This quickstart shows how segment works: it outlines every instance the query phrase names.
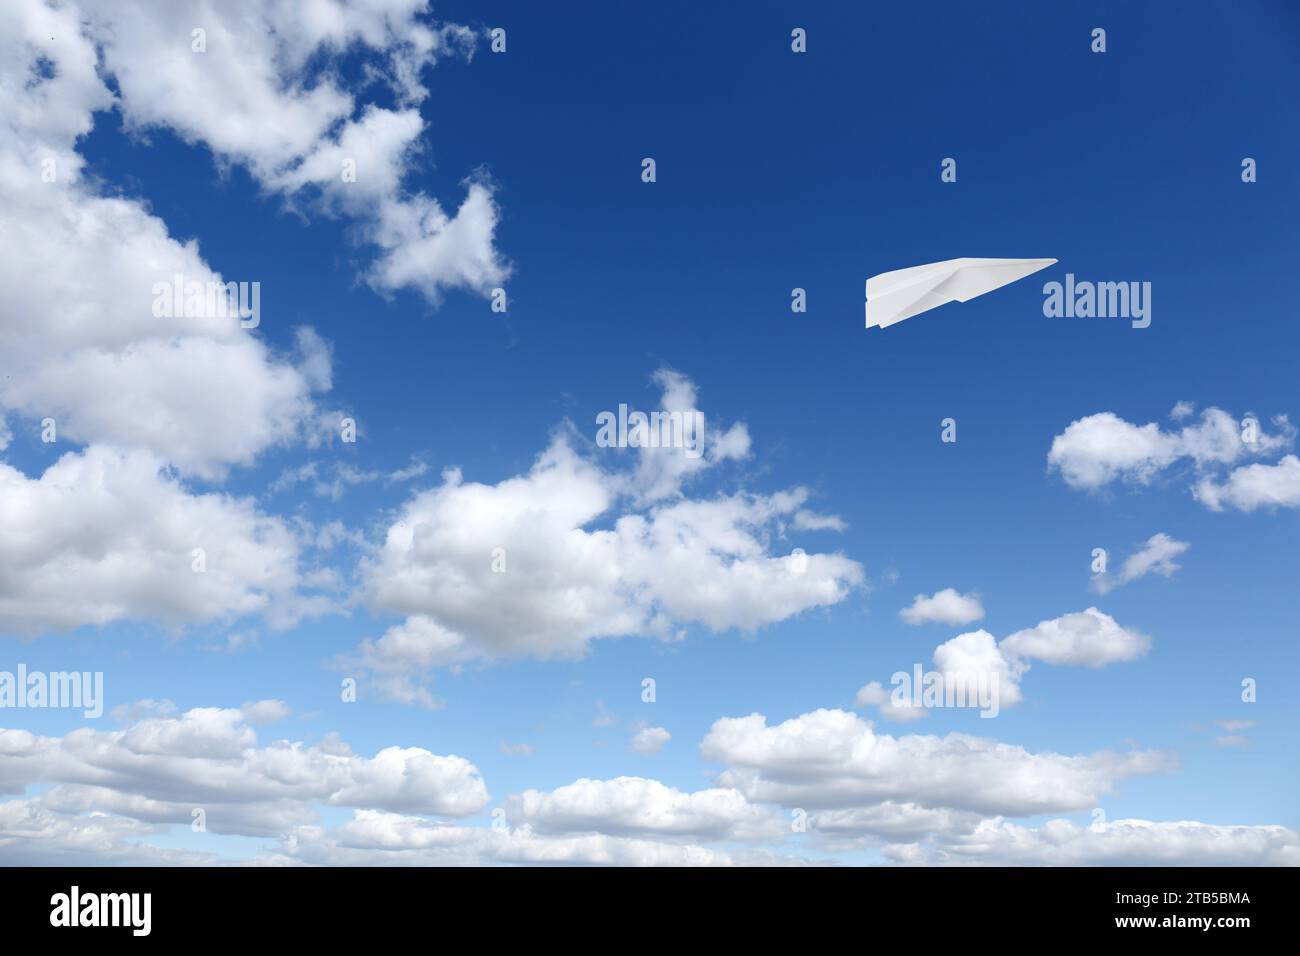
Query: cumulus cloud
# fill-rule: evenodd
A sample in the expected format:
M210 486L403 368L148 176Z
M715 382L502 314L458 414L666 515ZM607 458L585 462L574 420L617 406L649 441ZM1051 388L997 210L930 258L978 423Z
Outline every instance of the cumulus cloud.
M645 755L651 755L659 753L671 738L671 734L663 727L644 727L637 731L630 744L631 749L637 753Z
M138 866L249 865L481 866L486 865L732 866L790 863L788 858L760 850L721 851L684 840L622 837L596 833L571 835L534 833L528 826L501 829L455 825L422 817L371 809L357 809L346 823L330 829L308 824L285 827L277 848L246 859L232 859L207 853L166 848L147 842L166 828L117 812L85 811L46 796L0 803L0 849L13 865L134 865Z
M441 824L421 818L370 810L356 810L351 821L337 828L301 827L284 839L280 854L288 861L319 865L382 866L444 866L493 865L723 866L783 862L783 858L760 851L737 853L689 843L602 834L538 834L527 826L510 828L467 827Z
M933 847L915 843L886 846L882 851L887 858L910 864L1025 866L1300 866L1300 834L1281 826L1223 826L1190 821L1157 822L1135 819L1117 820L1083 827L1063 819L1055 819L1033 828L998 819L988 819L964 834L948 834Z
M334 601L322 594L306 594L300 587L302 549L296 535L282 520L261 514L251 501L217 493L192 495L166 474L163 463L152 455L93 446L80 453L68 452L35 480L0 462L0 514L7 532L0 541L0 633L26 635L131 619L155 619L176 626L259 613L280 627L331 608Z
M933 808L910 802L885 801L880 803L846 809L824 810L810 814L810 827L831 846L853 848L885 842L918 841L946 835L969 833L985 819L978 813L941 808Z
M318 413L312 391L322 383L318 371L304 372L263 345L254 330L241 329L238 321L207 318L154 318L149 307L152 285L181 271L200 283L221 280L200 260L196 244L181 245L167 235L164 226L132 202L79 195L77 186L25 188L12 205L6 204L7 222L0 234L0 279L9 291L0 310L0 341L9 374L0 386L0 405L33 420L54 419L58 438L148 450L198 478L218 479L233 465L248 465L263 449L307 436ZM0 191L10 189L16 175L0 176Z
M685 482L722 462L743 459L750 455L751 440L745 423L735 423L723 429L704 418L703 436L694 436L691 441L699 440L698 454L686 454L683 447L653 447L649 441L638 440L638 447L608 450L609 454L627 454L636 456L636 469L624 477L625 490L639 506L679 495ZM669 368L661 368L652 375L652 380L662 391L657 411L685 415L703 414L698 402L698 391L694 382L681 373ZM795 525L830 527L840 524L837 518L819 516L809 512L801 512L795 516ZM638 433L650 437L648 429L638 429Z
M376 676L381 693L425 705L432 699L420 680L427 670L474 658L521 657L572 659L584 655L591 640L636 635L678 640L686 623L697 623L717 632L732 628L751 631L811 609L837 604L865 579L859 563L833 553L774 554L770 542L786 522L805 508L809 492L799 487L768 495L741 493L696 499L662 488L663 465L653 465L654 504L645 504L644 457L629 471L610 471L575 449L572 433L561 430L528 471L493 484L468 482L457 468L444 471L441 484L418 492L399 510L376 553L362 563L366 600L377 610L406 615L406 622L377 640L366 640L341 664ZM694 386L677 374L665 377L665 408L685 401ZM673 472L675 481L685 481L689 472Z
M1135 552L1126 559L1119 573L1112 575L1107 571L1093 576L1091 585L1099 594L1106 594L1118 587L1153 573L1168 578L1181 568L1175 560L1190 547L1189 543L1177 540L1161 532L1152 536Z
M442 704L420 680L422 675L434 668L455 665L479 656L479 651L462 637L426 615L414 615L388 629L379 639L364 639L353 654L345 655L336 662L338 668L345 671L355 669L368 675L370 683L381 696L392 701L431 710L440 708Z
M129 130L170 129L188 142L205 144L221 163L243 165L266 189L322 211L344 215L356 221L358 235L377 252L364 277L381 292L411 287L436 304L444 289L462 287L484 293L504 281L510 270L493 243L499 215L491 183L479 174L465 180L465 195L454 214L448 214L436 199L404 187L423 153L426 128L417 106L429 95L421 74L442 57L470 57L476 41L471 29L430 21L427 0L317 0L305 12L294 5L241 0L215 5L199 0L162 4L87 2L90 28L119 91L117 105ZM361 100L362 84L350 89L337 65L345 54L361 52L367 60L366 80L382 79L394 94L391 106ZM189 38L196 27L206 30L206 52L197 55L176 37Z
M1254 464L1240 467L1230 472L1221 483L1207 477L1199 482L1194 489L1195 497L1213 511L1223 511L1225 506L1248 512L1258 509L1295 508L1300 506L1300 459L1293 454L1284 456L1276 465Z
M607 780L583 779L549 792L527 790L508 799L507 814L512 823L528 825L535 833L552 834L598 833L615 836L704 841L779 839L788 829L785 822L772 808L753 805L735 789L708 789L687 794L653 779L625 776Z
M256 725L274 723L284 719L292 712L289 707L284 701L273 699L246 702L241 709L244 718L248 723Z
M915 704L910 694L900 695L897 704L894 700L894 694L884 688L879 681L871 681L860 689L855 696L854 707L861 709L875 706L884 718L898 722L907 722L920 719L926 716L928 712L924 707Z
M460 756L439 756L419 747L384 747L372 757L358 756L334 737L316 745L280 740L261 747L245 710L203 707L174 716L150 716L116 732L81 728L61 737L42 737L23 730L0 729L0 793L18 793L31 785L57 785L43 797L45 806L67 813L99 811L123 814L148 823L190 823L193 808L204 808L210 832L255 835L276 834L316 819L315 805L376 808L398 812L460 817L482 811L489 797L477 767Z
M1198 421L1173 431L1166 431L1157 424L1135 425L1108 411L1076 420L1054 438L1048 456L1049 469L1060 474L1069 487L1092 491L1118 481L1144 485L1179 461L1188 461L1198 470L1234 464L1242 459L1275 453L1294 443L1295 430L1284 415L1273 418L1276 431L1268 434L1255 418L1253 441L1243 440L1249 431L1242 423L1221 409L1211 407L1203 410Z
M926 672L917 664L912 671L897 671L891 678L892 690L887 691L878 681L871 681L857 692L854 707L861 708L875 706L886 720L907 722L927 716L929 706L957 706L978 707L985 716L996 717L1002 707L1021 702L1020 680L1030 665L1014 655L1003 652L993 635L983 629L961 634L935 648L932 657L936 669Z
M922 594L916 595L911 605L900 612L900 616L907 624L918 625L929 623L940 623L956 626L965 625L984 618L985 611L977 594L963 594L952 588L945 588L929 596Z
M700 748L704 758L727 765L716 785L738 789L748 800L814 809L851 809L891 801L991 815L1021 816L1079 810L1093 806L1123 778L1169 770L1172 760L1160 752L1100 753L1073 756L1051 753L1032 753L1019 746L965 734L892 736L877 733L858 716L844 711L820 709L771 726L762 714L716 720Z
M116 109L132 136L163 128L211 150L219 165L242 164L264 189L299 206L354 219L357 235L377 252L365 275L382 293L412 287L434 302L447 287L486 292L510 271L492 244L497 215L492 187L482 175L467 183L459 211L449 216L432 197L406 189L407 174L418 163L425 128L417 107L427 95L422 72L442 57L471 55L473 31L431 21L425 0L320 0L306 8L241 0L215 6L199 0L170 3L15 0L0 8L0 202L6 213L0 236L0 281L8 291L0 311L0 348L6 356L6 374L0 388L3 446L14 422L52 420L59 439L146 453L187 475L214 482L273 446L299 441L318 445L340 417L318 403L332 383L330 346L310 328L297 329L290 354L278 354L235 318L157 314L158 295L175 277L207 287L262 277L221 275L202 256L196 241L179 241L142 202L109 194L89 176L78 147L99 112ZM336 66L346 54L366 61L359 83ZM362 99L378 79L390 88L383 107ZM120 617L139 601L127 594L127 611L105 609L97 617ZM237 589L228 612L239 613L247 602ZM340 473L330 486L332 494L356 476Z
M437 652L425 666L444 662L446 653L457 653L467 637L493 652L578 657L592 636L629 634L642 623L617 566L618 542L614 532L582 530L612 505L615 496L604 475L560 440L526 474L492 485L465 482L458 470L447 470L439 487L417 493L399 512L375 558L364 568L369 599L378 608L424 619L423 632L440 634L436 641L421 645ZM374 647L391 660L393 649L380 642ZM409 654L410 641L401 643L403 657Z
M1059 818L1034 828L970 813L930 809L913 804L883 803L867 809L818 811L809 816L812 831L830 847L878 846L886 860L903 865L1102 866L1199 866L1300 865L1300 834L1281 826L1223 826L1190 821L1156 822L1128 818L1085 828ZM351 820L338 828L300 827L284 840L275 862L335 865L543 865L712 866L792 864L801 861L761 850L718 849L655 833L653 838L596 833L542 832L527 825L500 829L462 827L379 811L357 810Z
M210 855L165 850L146 842L176 824L190 825L194 808L202 808L208 832L277 838L279 850L247 863L492 864L720 865L741 862L783 862L782 858L756 849L736 854L708 849L699 843L780 840L786 825L773 808L751 805L739 792L721 787L687 793L647 778L583 779L551 791L528 789L504 802L512 827L459 825L432 818L473 816L486 809L489 794L476 766L459 756L440 756L418 747L383 746L372 758L357 755L333 733L314 745L281 740L259 745L252 722L281 717L288 708L280 701L261 701L239 709L197 708L173 716L148 701L137 710L147 714L120 731L76 730L62 737L43 737L22 730L0 729L0 793L15 794L37 787L41 793L0 803L0 846L7 859L33 862L171 864L212 863ZM330 831L315 824L321 806L354 808L352 820Z
M221 861L214 854L165 848L147 842L148 837L157 833L158 827L135 819L103 812L65 813L50 809L41 798L0 801L0 850L9 866L158 866L213 865Z
M6 377L0 385L0 408L34 420L53 418L60 438L149 450L189 474L219 479L230 466L249 464L262 449L307 435L319 413L313 393L329 388L328 358L318 336L301 331L295 356L278 356L235 318L187 317L161 318L154 314L155 284L172 282L175 274L205 285L225 280L202 259L196 241L180 242L140 202L101 194L96 183L83 177L77 142L91 128L93 114L116 102L98 69L103 34L96 34L87 12L70 3L53 6L33 0L18 0L0 9L0 203L6 211L0 234L0 279L7 291L0 313L0 347L6 355ZM155 59L179 46L154 37L141 51L151 83L161 80ZM175 7L167 11L184 19L187 37L193 14ZM243 49L225 53L242 64ZM185 59L199 59L180 44ZM129 17L128 4L113 7Z
M1150 638L1138 631L1123 627L1111 616L1091 607L1086 610L1039 623L1036 627L1015 632L1001 642L1002 650L1014 655L1041 660L1051 664L1081 666L1096 668L1110 663L1132 661L1145 654L1151 646Z
M358 756L333 733L314 745L281 740L259 745L251 721L287 710L279 701L262 701L237 709L195 708L175 716L147 701L133 725L115 732L80 729L59 738L0 728L0 793L41 792L0 802L0 851L20 863L190 865L223 862L213 856L150 844L201 807L209 832L274 838L276 845L243 862L268 865L773 865L805 862L780 850L789 830L787 807L806 808L810 835L824 850L878 848L887 859L902 863L1037 865L1297 863L1297 835L1282 827L1123 820L1083 829L1060 819L1035 828L1011 823L1005 818L1074 811L1092 806L1124 778L1169 770L1171 759L1153 751L1065 756L966 735L890 737L843 711L816 710L771 727L760 714L716 721L700 748L704 757L726 767L713 787L689 793L650 778L580 779L552 790L528 789L504 798L504 819L485 826L438 819L474 816L488 807L487 789L473 764L461 757L436 755L417 747L384 746L371 758ZM324 828L314 818L322 806L352 808L351 820Z
M977 687L981 680L989 681L997 696L996 707L1013 705L1021 701L1020 679L1030 666L1013 653L1008 653L1005 642L1000 646L992 634L982 629L960 635L936 647L932 658L937 670L944 675L945 683L955 680L968 687Z
M946 697L951 690L957 706L981 707L981 713L996 717L1001 707L1017 705L1023 698L1020 684L1035 659L1052 664L1095 667L1135 659L1146 653L1151 643L1149 636L1122 626L1112 617L1092 607L1082 611L1039 623L1036 627L1015 632L1000 642L986 630L964 633L936 647L932 657L935 669L926 673L918 663L911 671L896 671L891 680L892 690L887 690L876 680L859 689L854 705L858 708L876 707L886 720L911 721L927 715L929 702L924 695L925 681L933 681L936 706L954 706Z

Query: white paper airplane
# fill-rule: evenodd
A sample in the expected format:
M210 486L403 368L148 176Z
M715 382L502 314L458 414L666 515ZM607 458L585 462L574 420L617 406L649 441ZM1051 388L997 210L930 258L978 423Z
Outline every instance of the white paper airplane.
M959 258L882 273L866 280L866 327L878 326L883 328L952 301L964 302L1027 276L1056 263L1056 259Z

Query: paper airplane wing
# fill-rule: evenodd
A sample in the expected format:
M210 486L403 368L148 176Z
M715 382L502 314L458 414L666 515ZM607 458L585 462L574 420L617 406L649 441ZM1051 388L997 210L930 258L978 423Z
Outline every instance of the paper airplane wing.
M952 301L964 302L1015 281L1056 263L1057 259L1024 259L960 258L888 272L869 278L866 283L866 327L878 326L883 328Z

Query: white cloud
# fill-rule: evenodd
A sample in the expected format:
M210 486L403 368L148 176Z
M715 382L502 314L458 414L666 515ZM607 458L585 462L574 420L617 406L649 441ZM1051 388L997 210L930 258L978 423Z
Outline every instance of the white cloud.
M458 634L449 630L428 616L415 615L390 628L377 640L363 640L354 654L345 656L338 662L341 669L356 667L367 673L382 696L394 701L434 709L441 705L425 687L420 686L415 679L417 675L432 668L452 665L472 659L479 653Z
M1029 660L1038 659L1052 664L1097 667L1116 662L1134 660L1150 649L1150 638L1134 630L1122 627L1115 619L1093 608L1039 623L1035 628L1017 631L1000 642L985 630L964 633L938 646L933 653L934 671L944 678L939 686L942 697L950 686L954 692L954 700L995 717L1001 708L1022 702L1021 680L1031 667ZM918 705L915 696L925 700L915 673L917 666L911 671L897 671L891 681L894 690L887 690L876 680L859 689L854 704L855 708L877 707L882 716L891 721L911 721L927 715L927 707ZM987 688L988 700L980 701L980 688Z
M59 439L146 449L200 478L220 478L230 465L247 465L264 449L305 436L316 412L312 392L320 382L319 356L307 360L312 369L306 373L271 353L252 330L241 329L237 320L154 318L150 306L152 284L179 271L198 282L219 280L203 262L194 243L182 246L167 235L164 226L131 201L85 196L78 186L36 185L7 205L8 220L0 235L0 280L8 291L0 311L0 343L6 354L8 376L0 387L0 404L32 420L54 418ZM30 173L0 177L0 195L30 179Z
M428 18L426 0L314 0L310 7L237 0L215 5L199 0L174 0L166 5L92 2L91 30L102 45L105 69L118 81L119 107L129 130L167 127L189 142L206 144L221 163L241 163L265 188L356 220L360 236L378 252L365 277L381 292L411 287L436 304L443 290L462 286L483 293L502 283L510 271L492 243L499 216L490 183L482 177L465 182L466 194L454 216L447 214L433 197L405 190L404 181L422 155L425 128L417 104L429 95L420 74L442 57L471 55L476 38L467 27L434 25ZM366 51L368 78L383 77L397 96L392 108L362 102L337 67L343 56ZM207 31L207 52L192 54L187 40L196 24ZM344 162L354 163L354 182L344 178Z
M943 808L932 808L913 803L884 802L856 808L818 811L810 816L811 827L819 836L830 839L831 845L860 846L868 842L863 838L877 838L891 841L918 840L944 835L970 832L984 819L980 814Z
M497 213L490 185L481 177L468 185L459 213L448 217L433 198L403 188L425 130L417 106L427 94L420 74L442 55L470 55L475 40L468 28L434 25L423 0L315 0L307 8L242 0L216 5L197 0L167 3L14 0L0 9L0 203L6 214L0 237L0 280L7 292L0 310L0 347L7 357L0 407L32 421L54 418L60 438L148 451L190 475L219 481L231 466L249 465L266 448L299 440L318 444L339 419L316 405L332 382L330 348L310 329L297 330L294 355L278 356L235 319L157 318L152 308L156 284L180 275L190 282L261 281L261 276L221 276L205 262L195 241L181 242L141 202L102 194L98 181L84 177L77 141L91 129L95 113L116 108L132 135L162 127L210 148L219 164L241 163L268 192L357 221L357 234L378 251L366 277L382 292L411 286L435 302L444 288L465 287L481 292L503 282L509 270L492 245ZM392 109L363 103L358 96L380 77L397 95ZM358 53L366 59L360 89L347 89L339 60ZM206 52L191 51L191 30L206 30ZM356 182L342 181L343 160L357 161Z
M900 611L900 616L907 624L918 625L935 622L955 626L962 626L984 618L985 611L977 594L963 594L952 588L945 588L930 596L918 593L910 606Z
M362 641L361 646L361 664L377 671L410 669L416 670L459 663L472 656L472 652L465 645L464 637L450 631L434 620L417 615L391 627L376 641Z
M32 634L129 619L156 619L174 626L259 613L277 625L289 625L304 615L329 610L334 602L322 596L299 592L301 550L295 535L281 520L261 514L251 501L216 493L192 495L165 474L162 462L143 452L126 453L94 445L83 452L66 454L36 479L29 479L13 468L0 462L0 509L7 532L0 541L0 633ZM203 572L196 574L194 549L202 549Z
M120 723L133 723L147 716L163 716L174 714L177 710L176 705L170 700L143 699L135 702L118 705L110 713L111 717Z
M581 779L550 791L527 789L502 801L510 826L468 826L429 818L480 814L490 801L474 764L412 747L385 746L372 758L359 757L333 733L315 745L282 741L260 746L249 722L255 711L288 710L280 702L266 701L240 709L196 708L176 716L157 716L166 707L144 706L150 715L119 731L76 730L60 738L0 729L0 793L42 787L40 794L0 802L0 847L7 859L24 863L189 865L219 862L211 855L161 848L148 841L203 808L210 833L273 837L279 848L242 862L258 864L393 865L770 865L802 862L768 849L712 849L707 843L781 845L789 819L776 805L808 807L811 833L827 849L879 846L886 858L906 863L1035 865L1297 863L1297 834L1279 827L1122 820L1083 829L1062 819L1027 828L1002 817L1087 809L1124 777L1167 770L1171 761L1158 753L1033 754L1020 747L966 735L889 737L843 711L815 711L770 728L761 715L717 720L701 747L704 757L727 765L714 788L688 793L648 778ZM352 819L330 830L313 822L319 805L353 808Z
M891 691L887 690L877 681L872 681L860 689L855 696L854 706L858 708L877 707L882 716L889 720L897 722L908 722L925 717L929 713L926 708L915 705L910 695L904 695L898 704L893 703Z
M938 847L928 848L914 844L885 847L885 856L907 863L1019 866L1300 866L1300 834L1280 826L1222 826L1191 821L1157 822L1129 818L1083 827L1063 819L1053 819L1037 827L1028 827L997 819L984 820L969 833L949 835Z
M608 472L574 450L572 436L562 430L527 472L491 485L465 481L458 469L445 470L440 486L417 492L398 512L381 546L361 565L367 600L376 609L408 616L404 629L363 645L345 664L380 676L381 693L421 703L423 671L474 657L578 658L594 639L638 635L678 640L686 623L699 623L717 632L732 628L748 631L841 601L865 579L860 564L835 553L774 554L769 543L782 524L805 507L808 491L798 487L770 495L736 494L697 500L663 492L660 465L654 468L657 503L644 508L645 457L629 472ZM667 378L666 408L694 394L689 381L675 374ZM408 631L426 635L417 642Z
M413 458L407 466L391 471L387 476L388 482L401 483L422 476L428 472L429 467L426 462Z
M632 750L639 754L650 755L659 753L671 738L671 734L663 727L645 727L637 731L630 744Z
M1020 816L1091 808L1123 778L1170 769L1170 757L1155 752L1099 753L1083 756L1028 752L1022 747L964 734L891 736L877 733L856 715L842 711L821 709L770 727L762 714L716 720L700 748L705 759L727 764L716 784L738 790L750 800L813 809L850 809L891 801L980 813Z
M1141 548L1126 559L1118 576L1107 573L1095 575L1092 580L1092 588L1101 594L1105 594L1124 584L1131 582L1152 573L1168 578L1181 568L1174 560L1190 547L1189 543L1179 541L1162 532L1150 537Z
M624 477L623 491L631 496L639 506L678 496L685 482L724 461L744 459L750 455L751 441L746 425L735 423L719 432L716 422L704 419L703 435L695 435L689 439L700 443L696 457L689 456L684 447L650 447L644 441L640 447L601 450L608 455L628 454L636 456L636 469ZM658 411L688 415L700 412L697 389L693 381L675 370L662 367L652 375L652 381L662 390Z
M1280 826L1221 826L1189 821L1162 822L1119 820L1084 828L1060 818L1029 828L997 818L980 820L973 814L928 809L911 804L883 804L866 810L817 812L811 816L814 832L836 843L851 845L853 837L868 836L874 842L895 839L881 848L886 858L902 864L1036 866L1151 865L1200 866L1300 865L1300 834ZM332 865L479 865L483 864L661 866L769 865L799 861L760 851L717 850L694 843L595 833L543 833L526 826L499 830L448 825L380 811L357 810L351 821L333 830L301 826L283 841L282 855L274 861Z
M477 767L459 756L439 756L419 747L384 747L372 758L357 756L334 738L313 746L282 740L259 747L248 717L238 709L194 708L177 716L149 716L122 730L104 732L82 727L62 737L43 737L21 730L0 730L0 792L16 793L31 785L59 784L44 800L67 813L93 809L128 814L150 822L190 823L192 808L204 808L208 830L217 833L268 834L313 821L316 805L375 808L421 814L465 816L481 811L489 800Z
M807 510L801 509L795 514L792 526L797 530L823 530L844 531L847 526L843 520L837 516L820 514Z
M977 707L995 718L1002 707L1011 706L1022 701L1019 681L1030 665L1014 656L1003 652L992 634L982 630L964 633L936 647L932 656L936 672L942 676L943 684L939 685L939 697L946 700L944 688L952 687L954 702L961 706ZM854 706L860 708L875 706L886 720L906 722L928 715L924 693L924 675L919 687L914 670L896 672L891 680L892 690L886 690L878 681L872 681L858 691ZM981 687L988 696L981 701Z
M628 575L662 612L675 619L701 622L714 631L736 628L749 631L795 616L805 610L840 603L863 579L861 565L839 554L773 555L766 546L765 533L772 523L798 510L808 496L806 490L799 488L764 496L739 494L705 500L687 500L653 510L647 515L625 515L615 524Z
M347 461L336 461L326 467L316 461L310 461L296 467L284 470L270 485L269 490L274 494L293 488L301 483L310 482L314 493L335 502L341 500L348 488L378 480L384 476L379 471L364 471Z
M614 496L603 474L577 456L565 441L558 441L526 474L492 485L464 482L458 470L445 471L441 486L417 493L399 512L375 558L364 567L370 600L377 608L426 618L454 634L469 636L490 650L551 656L578 656L592 636L630 634L641 622L641 616L631 604L618 571L618 544L614 532L581 530L610 507ZM493 552L504 547L505 572L493 572Z
M960 635L938 646L934 651L933 660L937 670L944 675L945 683L957 680L956 686L975 687L983 680L993 681L997 697L997 707L1011 706L1022 700L1019 682L1030 666L1007 652L1005 642L1000 646L993 635L983 629Z
M212 854L164 848L145 842L158 828L147 823L98 811L87 813L63 813L49 809L44 798L0 802L0 851L10 866L146 866L213 865L220 861Z
M1095 489L1121 478L1144 483L1176 458L1172 439L1153 422L1143 426L1132 425L1109 411L1074 421L1062 434L1055 437L1048 458L1049 468L1059 471L1068 485L1076 488Z
M247 722L255 725L275 723L287 717L292 711L284 701L273 699L267 699L259 701L245 703L241 709L241 713Z
M1036 627L1015 632L1001 642L1001 648L1010 654L1042 660L1048 663L1099 668L1110 663L1132 661L1145 654L1151 646L1151 639L1138 631L1122 627L1113 617L1091 607L1086 610L1039 623Z
M249 463L264 448L299 437L316 412L312 393L329 383L319 339L301 332L298 343L302 369L274 354L235 319L154 317L153 285L179 274L202 283L221 279L202 259L196 242L180 243L137 201L100 195L94 182L81 178L83 162L74 146L91 127L93 113L113 106L113 97L97 71L97 36L88 35L82 10L70 3L55 7L33 0L16 0L0 8L0 203L6 214L0 237L0 280L7 292L0 310L0 347L6 355L6 378L0 386L0 406L34 420L54 418L60 438L146 449L189 473L216 479L231 465ZM151 82L160 80L155 59L178 44L158 41L146 54Z
M598 833L615 836L712 841L770 839L779 840L789 828L772 808L752 805L735 789L712 789L688 793L671 788L656 780L627 776L606 780L583 779L549 792L527 790L508 799L507 814L513 823L528 825L535 833L550 834Z
M725 866L757 862L780 862L771 854L744 855L691 844L602 834L542 835L526 827L509 828L467 827L440 824L421 818L370 810L356 810L351 821L331 831L317 827L299 827L283 841L283 854L287 860L317 865L382 866L464 866L489 864L540 865L676 866Z
M1221 484L1208 477L1199 482L1194 490L1195 497L1213 511L1222 511L1225 505L1248 512L1261 508L1300 507L1300 459L1293 455L1286 455L1275 465L1254 464L1234 469Z
M1243 424L1219 408L1204 409L1198 422L1167 433L1156 422L1140 426L1128 422L1111 412L1098 413L1072 422L1063 433L1054 438L1048 457L1049 469L1059 472L1067 484L1076 489L1097 490L1117 480L1144 485L1179 460L1188 459L1199 469L1232 464L1243 458L1274 453L1292 444L1296 432L1284 415L1273 419L1278 431L1269 435L1260 425L1255 442L1243 441Z

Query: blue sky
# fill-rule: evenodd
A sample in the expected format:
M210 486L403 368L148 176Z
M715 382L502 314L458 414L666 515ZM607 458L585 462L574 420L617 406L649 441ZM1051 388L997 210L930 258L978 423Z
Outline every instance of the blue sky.
M75 307L97 288L81 267L119 256L110 238L82 235L37 251L64 285L18 298L3 324L14 382L1 393L13 520L46 543L0 581L1 669L104 671L107 710L147 699L172 706L89 722L70 709L5 711L0 724L63 749L85 728L134 755L118 765L0 756L0 791L56 834L93 808L122 819L99 858L58 836L45 852L0 829L0 859L195 862L265 856L295 862L447 862L412 845L382 851L341 837L357 813L404 815L419 825L490 829L494 807L551 849L480 849L470 862L530 862L551 851L565 862L640 862L693 848L740 862L1295 862L1297 490L1285 470L1299 411L1292 287L1300 137L1288 99L1300 72L1299 15L1285 3L1209 4L919 4L806 12L791 4L659 4L649 11L443 3L373 37L376 3L341 4L357 20L343 53L302 24L303 66L232 107L224 98L235 77L258 75L266 42L231 51L215 39L197 74L145 57L163 41L188 45L194 10L121 21L91 2L81 44L43 40L41 3L22 0L3 51L7 90L42 55L55 64L55 85L101 50L99 78L43 105L68 111L70 134L6 109L6 169L32 168L51 151L79 170L68 182L4 187L28 246L61 214L22 191L62 189L84 210L112 195L163 226L159 263L191 239L213 273L262 283L259 375L327 356L330 383L273 439L220 448L204 408L254 392L247 379L195 364L193 389L160 385L142 419L172 421L205 448L197 460L147 430L96 423L95 400L48 357L80 346L131 351L125 337L40 330L117 319L123 295L94 320ZM727 553L710 518L682 532L722 559L703 615L629 558L601 588L643 588L681 640L661 640L645 618L621 636L542 636L515 655L493 618L494 600L548 610L601 569L567 565L566 535L529 539L538 574L462 606L436 557L433 571L383 545L452 468L486 487L518 478L555 442L599 473L612 501L572 529L588 548L628 516L806 488L805 510L839 517L842 529L799 527L793 510L745 529L755 553ZM34 610L29 571L47 600L77 596L79 560L112 595L111 567L143 559L129 539L152 523L143 513L78 536L35 489L47 467L91 452L150 455L166 487L252 509L285 535L265 552L293 581L234 584L234 600L166 598L133 581L98 621ZM256 748L282 738L316 748L334 731L360 756L397 746L470 760L490 797L448 814L445 794L348 799L346 788L302 799L279 829L263 827L247 804L186 783L210 769L201 742L173 778L137 742L183 725L186 712L281 700L284 716L256 727ZM1127 754L1047 811L1024 812L1018 788L1051 793L1053 778L1008 781L1004 804L975 808L938 791L817 764L817 732L799 721L822 708L845 715L832 733L974 735L1043 755ZM1119 649L1100 667L1033 656L1017 701L990 721L967 709L894 722L857 696L961 634L983 630L998 640L1096 607ZM627 491L637 452L595 447L596 414L620 406L657 409L664 368L692 382L712 440L742 422L746 452L720 454L654 501ZM863 329L863 280L895 268L964 257L1054 257L1058 264L991 294L883 329ZM765 835L656 829L649 796L631 821L603 805L581 820L509 803L512 795L625 777L658 782L682 796L713 788L738 793ZM453 217L473 187L491 197L492 222L444 232L442 248L484 243L491 257L459 272L420 259L414 281L376 281L383 231L420 195ZM408 148L385 154L401 185L354 199L335 183L294 176L345 138L366 107L418 117ZM459 635L467 657L388 674L426 689L438 706L404 702L355 656L414 615ZM834 799L839 774L867 776L924 821L917 839L863 824L848 837L786 832L793 807L869 814L881 798ZM1043 284L1077 279L1151 283L1152 322L1043 316ZM817 597L728 589L745 569L768 575L795 548L839 562ZM1113 570L1157 533L1187 545L1167 574L1149 573L1102 594L1089 584L1093 548L1107 548ZM329 86L352 99L326 127L285 148L239 130L303 125L292 92ZM1032 854L970 850L969 821L934 823L924 813L968 814L1034 831ZM915 597L948 589L979 597L981 618L913 625L899 617ZM717 721L753 714L790 726L790 753L761 738L720 741ZM1260 421L1264 447L1198 445L1213 424ZM135 383L171 373L118 366L96 382L131 413ZM416 59L420 98L396 82L411 24L438 37ZM1150 839L1132 829L1088 832L1095 806L1111 821L1197 822ZM479 540L468 500L440 517L442 542ZM307 466L327 483L340 465L367 476L332 496L287 476ZM584 486L579 479L525 492L542 516ZM272 610L305 592L320 602L289 627ZM1257 469L1269 495L1211 497ZM643 725L672 735L657 754L630 748ZM345 413L359 422L355 445L320 437ZM304 543L333 521L352 541L321 550ZM192 832L188 807L216 803L209 832ZM992 756L961 767L975 779L1004 772ZM1055 844L1043 828L1061 818L1082 830ZM40 441L45 407L70 437ZM609 857L584 858L579 838L607 841ZM1069 467L1110 469L1106 480L1069 480ZM409 572L418 583L400 601L382 595ZM340 701L339 680L358 674L359 701ZM243 747L251 720L219 727ZM507 29L507 51L490 52L490 28ZM792 28L807 30L807 53L791 52ZM957 182L940 182L943 158L957 159ZM123 794L159 804L133 817ZM1258 182L1241 181L1242 158L1257 160ZM807 313L790 311L793 288L807 290ZM641 182L642 158L655 158L657 182ZM1256 703L1240 699L1245 677L1259 682ZM946 417L957 420L957 442L939 440ZM1106 52L1089 49L1094 27L1106 29ZM1132 459L1154 433L1163 452ZM644 677L656 680L657 701L641 702ZM898 774L926 777L935 755ZM50 23L77 22L66 3ZM509 311L489 308L500 285Z

